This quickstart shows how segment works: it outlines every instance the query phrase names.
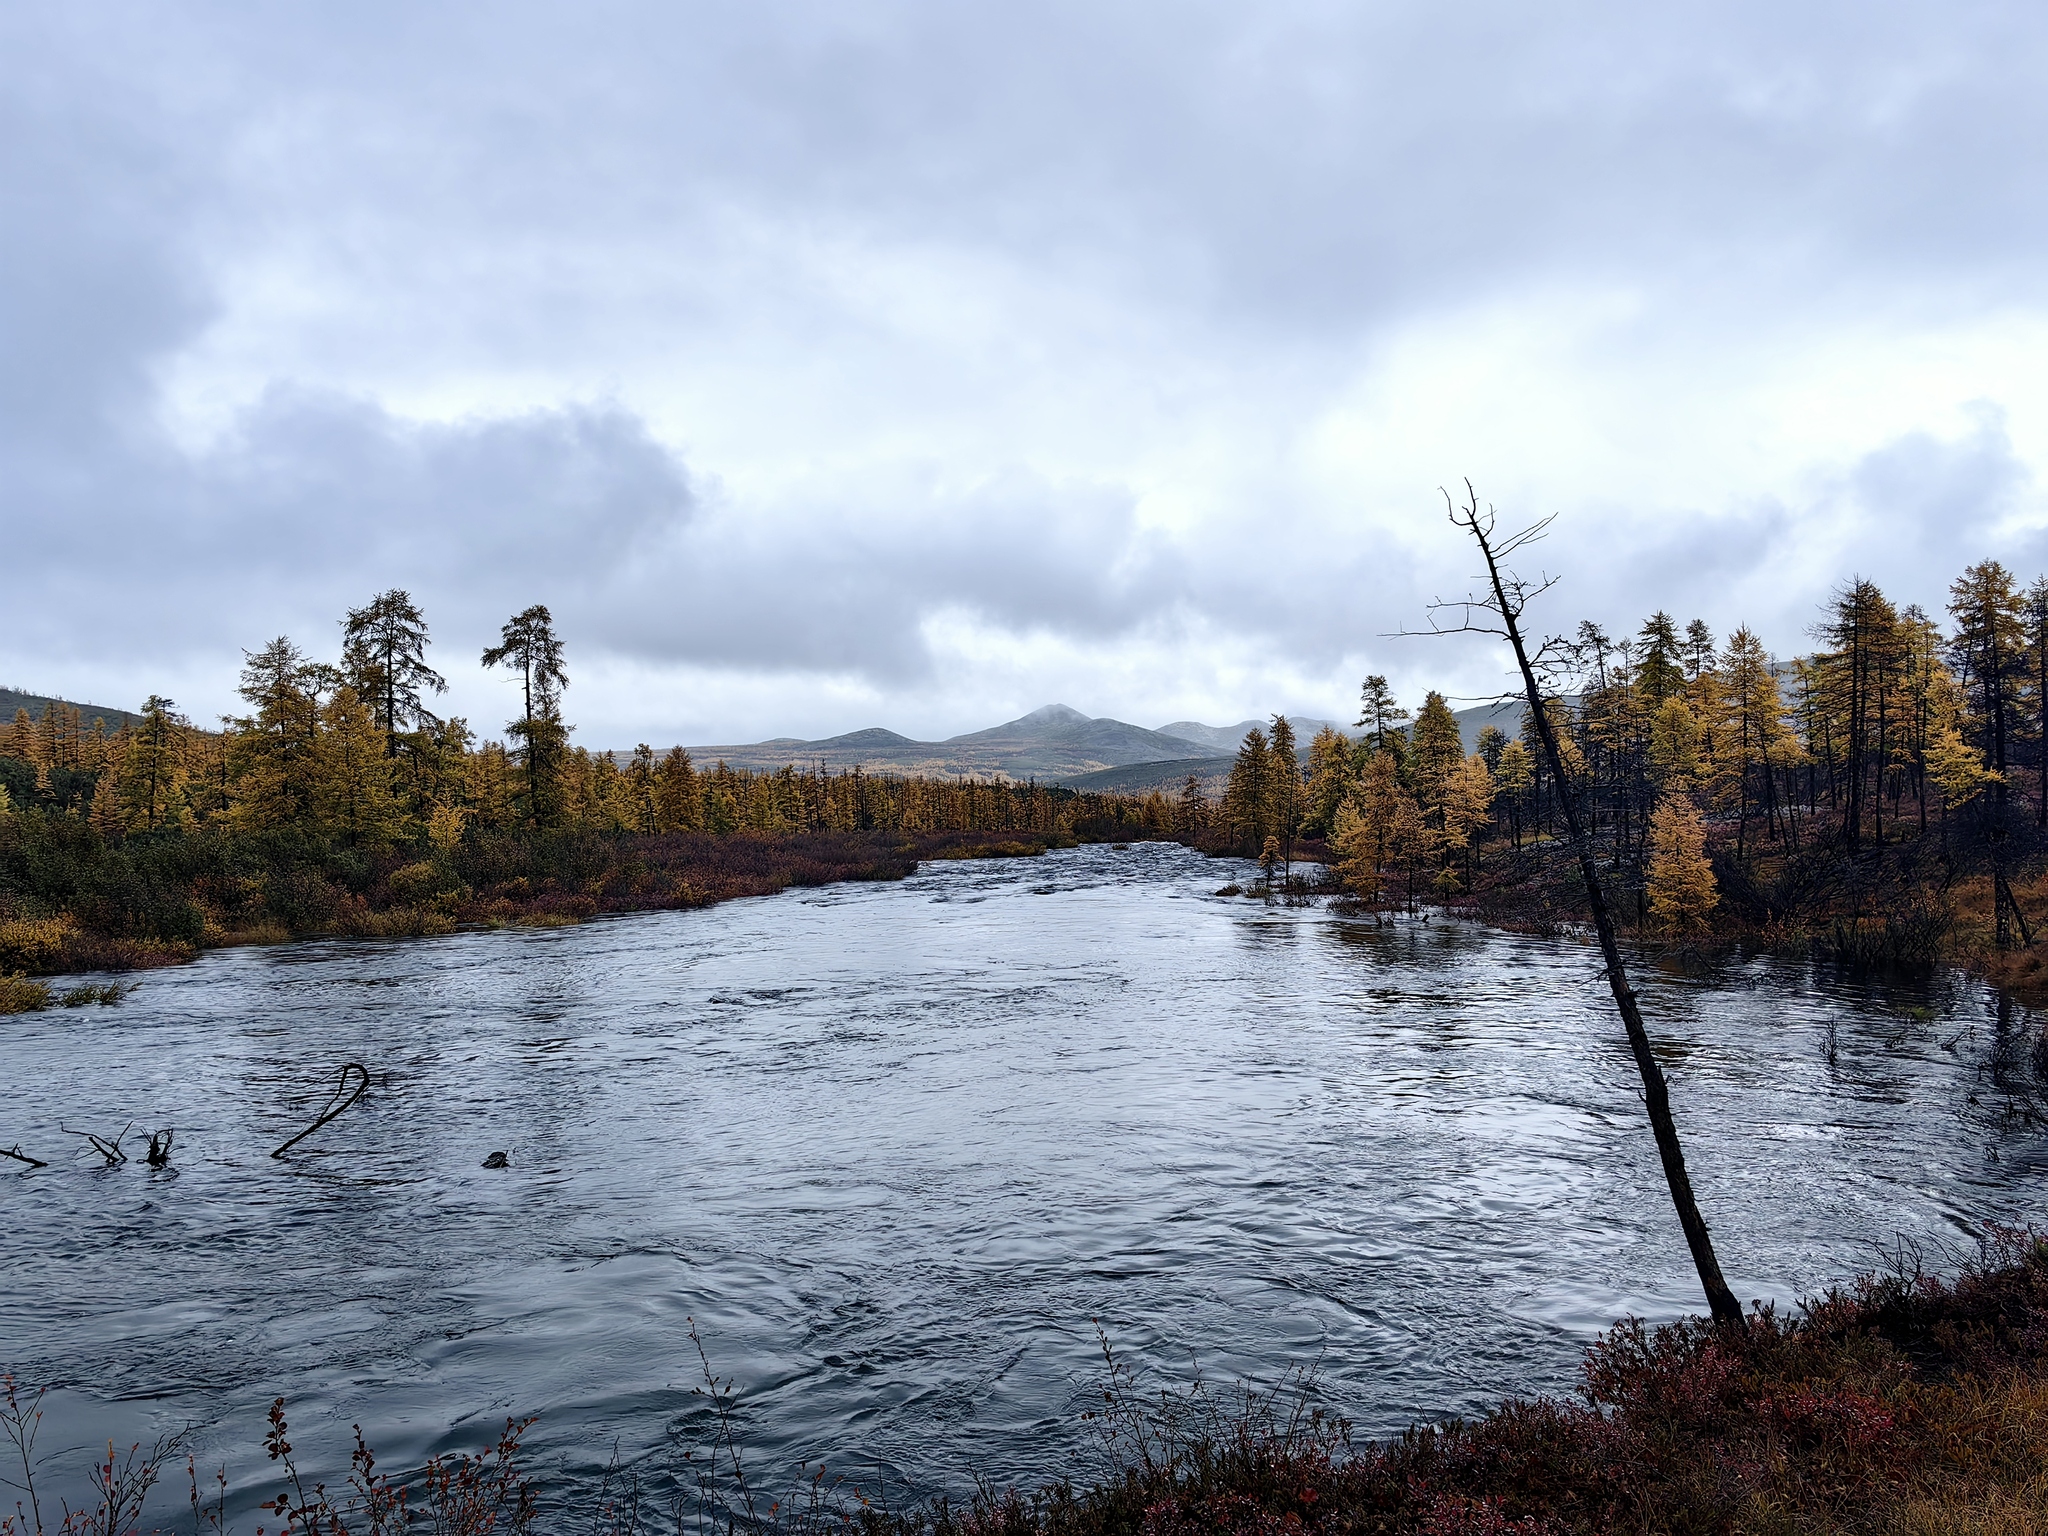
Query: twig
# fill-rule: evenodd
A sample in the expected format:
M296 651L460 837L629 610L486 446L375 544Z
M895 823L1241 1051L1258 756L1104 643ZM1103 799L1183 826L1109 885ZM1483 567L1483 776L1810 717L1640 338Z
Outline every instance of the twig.
M0 1149L0 1156L11 1158L26 1164L32 1168L45 1168L50 1166L46 1163L22 1152L18 1142L12 1149Z
M292 1147L309 1136L350 1107L365 1093L369 1084L369 1075L366 1068L359 1063L349 1062L341 1068L337 1085L327 1107L311 1125L281 1145L270 1154L272 1158L280 1158ZM359 1076L353 1091L349 1092L350 1076L352 1072Z
M126 1153L121 1150L121 1144L132 1127L131 1120L111 1142L93 1133L81 1131L71 1131L60 1123L60 1133L82 1136L103 1158L107 1167L111 1168L127 1161Z

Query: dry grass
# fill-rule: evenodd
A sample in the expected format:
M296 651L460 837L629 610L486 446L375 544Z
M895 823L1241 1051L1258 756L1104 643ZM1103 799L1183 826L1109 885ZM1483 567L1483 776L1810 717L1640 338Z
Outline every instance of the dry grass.
M41 1010L50 1006L51 990L47 984L30 979L18 972L0 976L0 1016Z

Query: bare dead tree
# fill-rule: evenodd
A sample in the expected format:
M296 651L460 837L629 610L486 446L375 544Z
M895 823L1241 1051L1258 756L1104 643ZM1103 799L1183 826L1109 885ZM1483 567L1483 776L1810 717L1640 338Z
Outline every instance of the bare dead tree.
M1444 491L1451 523L1474 539L1487 564L1487 589L1482 595L1432 604L1429 634L1479 633L1505 638L1514 652L1530 714L1551 770L1571 850L1578 861L1609 982L1643 1085L1644 1097L1669 1191L1715 1322L1742 1328L1745 1315L1721 1273L1709 1233L1694 1196L1671 1109L1666 1080L1655 1055L1623 963L1614 922L1598 877L1592 845L1582 828L1537 670L1550 662L1554 641L1545 641L1532 658L1519 623L1527 604L1555 584L1555 576L1528 583L1503 564L1548 533L1554 514L1496 541L1494 508L1480 509L1471 482L1466 480L1467 500L1462 506ZM1445 626L1437 615L1457 614L1457 622Z

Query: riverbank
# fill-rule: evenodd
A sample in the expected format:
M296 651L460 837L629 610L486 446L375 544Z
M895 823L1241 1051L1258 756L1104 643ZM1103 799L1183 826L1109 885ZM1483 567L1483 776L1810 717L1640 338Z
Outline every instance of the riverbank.
M50 889L37 913L0 910L0 978L144 969L185 962L204 950L317 936L400 937L445 934L467 927L564 926L606 913L702 908L729 900L848 881L901 881L927 860L1028 857L1075 842L1070 835L1023 832L681 833L662 835L539 834L472 839L450 850L322 850L243 839L133 839L118 852L94 850L83 828L59 828L26 858ZM16 1001L34 1007L32 987L0 991L0 1012Z

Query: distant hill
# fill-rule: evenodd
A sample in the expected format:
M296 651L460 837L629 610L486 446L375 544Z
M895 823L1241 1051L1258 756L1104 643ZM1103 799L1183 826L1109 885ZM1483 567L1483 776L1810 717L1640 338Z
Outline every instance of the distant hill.
M0 723L12 722L18 710L26 709L31 719L40 720L50 704L62 702L78 709L87 726L96 718L103 719L109 731L137 723L141 717L134 712L96 704L54 699L0 686Z
M769 772L791 764L820 764L839 773L858 767L868 772L1055 781L1075 788L1144 793L1154 788L1178 790L1192 771L1212 791L1228 773L1230 761L1248 730L1269 728L1270 720L1248 719L1226 727L1179 720L1153 731L1108 717L1092 717L1063 704L1050 704L1004 724L938 741L918 741L878 726L823 739L777 738L757 743L689 746L692 758L706 766L721 760L733 767ZM1490 722L1512 736L1519 730L1520 704L1480 705L1456 712L1466 751L1475 751L1479 732ZM1303 760L1315 733L1329 724L1356 740L1358 729L1310 717L1290 717Z
M1221 798L1235 759L1232 755L1160 761L1100 770L1061 780L1062 787L1087 792L1143 795L1156 791L1171 796L1181 792L1189 775L1194 774L1204 796L1212 800Z
M690 746L691 757L704 764L722 760L734 767L773 770L792 763L821 763L840 772L858 765L866 771L1021 779L1062 779L1105 769L1205 754L1208 746L1108 718L1092 718L1068 706L1054 703L1004 724L937 742L916 741L877 727L819 740L784 738L752 744Z

